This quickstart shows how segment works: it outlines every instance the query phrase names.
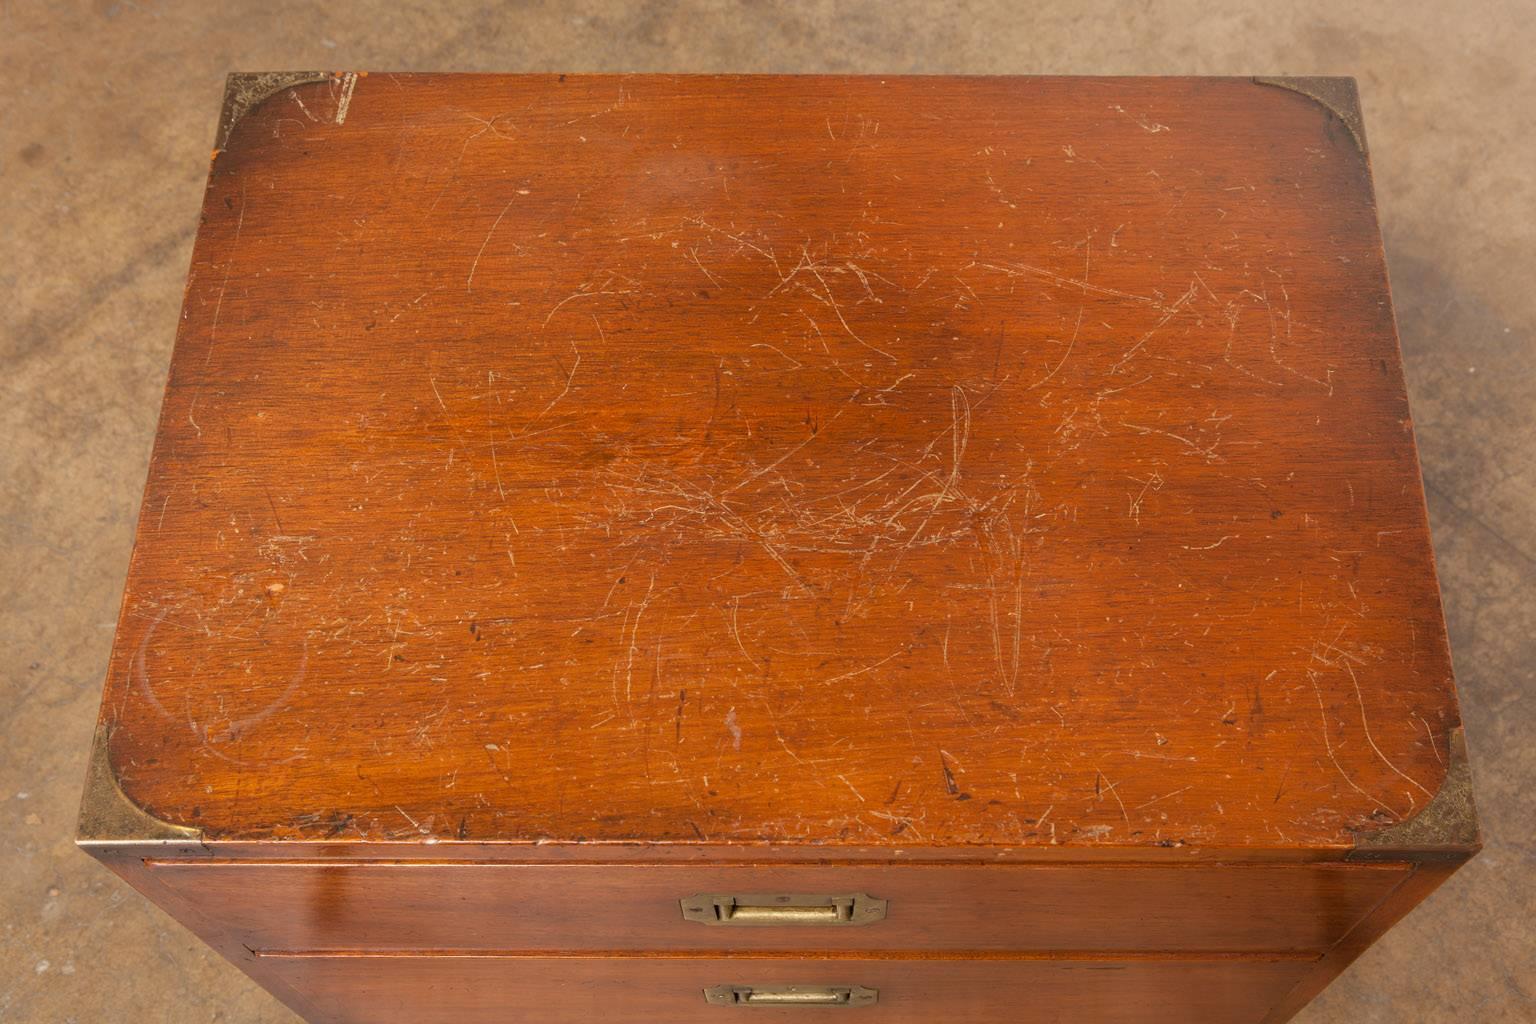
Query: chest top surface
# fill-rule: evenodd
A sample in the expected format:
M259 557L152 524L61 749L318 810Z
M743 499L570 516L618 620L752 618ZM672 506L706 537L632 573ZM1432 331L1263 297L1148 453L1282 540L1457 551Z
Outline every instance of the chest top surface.
M814 78L374 75L237 78L212 168L103 706L112 768L126 796L158 818L228 839L779 843L813 846L1339 846L1414 815L1441 786L1457 711L1383 259L1358 121L1297 91L1242 79Z

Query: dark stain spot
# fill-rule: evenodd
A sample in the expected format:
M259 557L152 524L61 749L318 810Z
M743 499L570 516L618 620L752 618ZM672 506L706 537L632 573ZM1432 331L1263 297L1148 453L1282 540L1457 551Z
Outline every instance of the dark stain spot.
M941 752L939 759L945 787L947 792L951 795L956 795L960 792L953 774L947 763L947 760Z
M994 699L989 700L989 706L995 713L1012 721L1018 721L1023 717L1017 708Z

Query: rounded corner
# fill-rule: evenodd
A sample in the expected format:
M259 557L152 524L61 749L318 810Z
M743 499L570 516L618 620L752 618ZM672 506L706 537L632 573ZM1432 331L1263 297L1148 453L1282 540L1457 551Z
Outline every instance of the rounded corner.
M223 98L214 148L215 153L226 151L236 128L243 119L273 98L297 86L332 82L338 77L333 71L312 71L276 72L231 72L226 77Z
M1467 859L1482 849L1482 834L1474 797L1472 776L1463 727L1458 725L1450 731L1448 739L1449 754L1445 773L1433 797L1410 816L1386 827L1357 833L1350 859Z
M128 795L112 762L110 754L111 728L102 723L98 728L93 739L75 834L76 845L88 849L108 844L129 843L202 842L202 829L177 824L160 819L136 802Z
M1357 80L1351 76L1252 76L1251 81L1256 85L1288 91L1312 101L1332 121L1336 121L1346 129L1362 157L1368 158L1369 152L1365 134Z

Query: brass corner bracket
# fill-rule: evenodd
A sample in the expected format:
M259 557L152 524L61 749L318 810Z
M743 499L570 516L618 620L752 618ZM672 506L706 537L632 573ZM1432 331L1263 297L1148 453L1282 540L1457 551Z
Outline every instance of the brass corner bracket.
M1362 155L1369 155L1357 90L1353 79L1342 77L1308 76L1290 76L1262 77L1256 76L1251 80L1258 84L1287 89L1309 98L1320 105L1348 129Z
M99 724L94 738L78 820L76 842L88 846L117 843L201 843L203 834L200 829L172 824L156 818L135 804L123 791L111 766L109 751L110 729Z
M1448 735L1449 763L1443 783L1434 797L1415 815L1387 828L1357 835L1354 849L1349 856L1350 860L1395 859L1414 854L1452 856L1465 856L1481 847L1481 833L1473 795L1472 777L1463 728L1459 726Z
M329 71L290 71L286 72L238 72L227 75L223 104L215 144L216 150L224 149L235 126L249 111L279 92L298 85L328 81L334 77Z

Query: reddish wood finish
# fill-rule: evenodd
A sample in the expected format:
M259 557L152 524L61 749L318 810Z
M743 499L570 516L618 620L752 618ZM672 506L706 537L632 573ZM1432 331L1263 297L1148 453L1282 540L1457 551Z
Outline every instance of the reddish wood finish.
M760 981L876 985L883 995L854 1020L1283 1021L1476 848L1454 691L1367 163L1350 85L1324 84L1327 101L1245 79L1113 79L342 75L271 91L235 81L209 183L102 708L103 757L87 799L114 825L81 841L146 894L314 1022L785 1018L828 1011L710 1008L703 985ZM887 922L859 929L718 929L682 922L678 898L713 891L867 891L893 901Z
M1370 945L1436 889L1464 862L1465 857L1448 861L1432 861L1416 865L1411 877L1395 889L1387 899L1337 943L1328 952L1302 980L1264 1015L1262 1024L1283 1024L1297 1013L1331 981L1365 951ZM1426 969L1432 969L1430 958L1433 954L1427 950Z
M1412 813L1437 789L1455 704L1365 159L1323 107L1290 91L1237 80L555 78L372 75L355 81L341 125L335 84L284 91L245 116L214 164L106 695L114 761L128 795L160 817L221 837L1070 844L1330 845Z
M305 956L258 955L245 941L250 919L239 912L240 904L202 900L207 894L167 886L163 860L146 858L149 849L107 845L93 850L109 867L311 1022L336 1020L334 1004L354 999L373 1000L382 984L387 990L408 960L425 958L391 956L335 956L324 951ZM942 960L947 967L959 962L1029 962L1064 960L1093 971L1128 963L1145 965L1159 960L1237 968L1236 981L1250 999L1231 1015L1231 1020L1282 1024L1380 934L1434 889L1455 867L1456 863L1434 862L1415 868L1407 883L1395 887L1378 906L1323 957L1302 950L1222 954L1197 952L1145 953L1124 952L1095 955L1090 951L1000 952L987 956L928 949L869 954L875 958L894 958L908 965L915 959ZM468 999L468 978L451 973L431 988L399 992L400 1012L415 1008L433 1012L440 999ZM1247 969L1263 962L1297 967L1274 987L1253 984ZM823 952L812 956L838 966L859 958ZM283 913L281 887L266 890ZM757 953L746 956L796 957L795 953ZM1090 986L1097 981L1097 974L1076 975ZM641 960L666 958L667 954L640 953ZM758 974L763 984L780 976ZM703 954L670 954L687 960ZM453 891L446 883L442 887L444 899ZM604 963L601 956L587 958L589 963ZM295 961L313 961L293 970ZM1017 1019L1018 1007L1006 1019ZM527 962L540 959L535 952Z
M155 862L152 875L190 904L217 907L221 923L256 951L385 950L929 950L1264 951L1329 949L1411 873L1404 864L1366 865L1144 867L1086 866L709 867L696 865L609 866L392 864L208 864ZM891 902L886 921L847 928L719 928L683 920L678 900L699 893L868 893Z
M268 965L293 987L309 994L317 1010L316 1024L500 1024L507 1021L535 1020L557 1024L585 1024L597 1020L721 1024L848 1018L855 1024L900 1024L1089 1021L1099 1024L1161 1024L1179 1020L1213 1024L1249 1024L1255 1002L1277 998L1307 970L1307 963L1284 960L1220 960L1201 962L1110 961L987 961L672 959L649 962L637 959L344 957L290 959ZM703 988L718 984L862 985L880 990L876 1006L853 1009L717 1007L704 1002Z

